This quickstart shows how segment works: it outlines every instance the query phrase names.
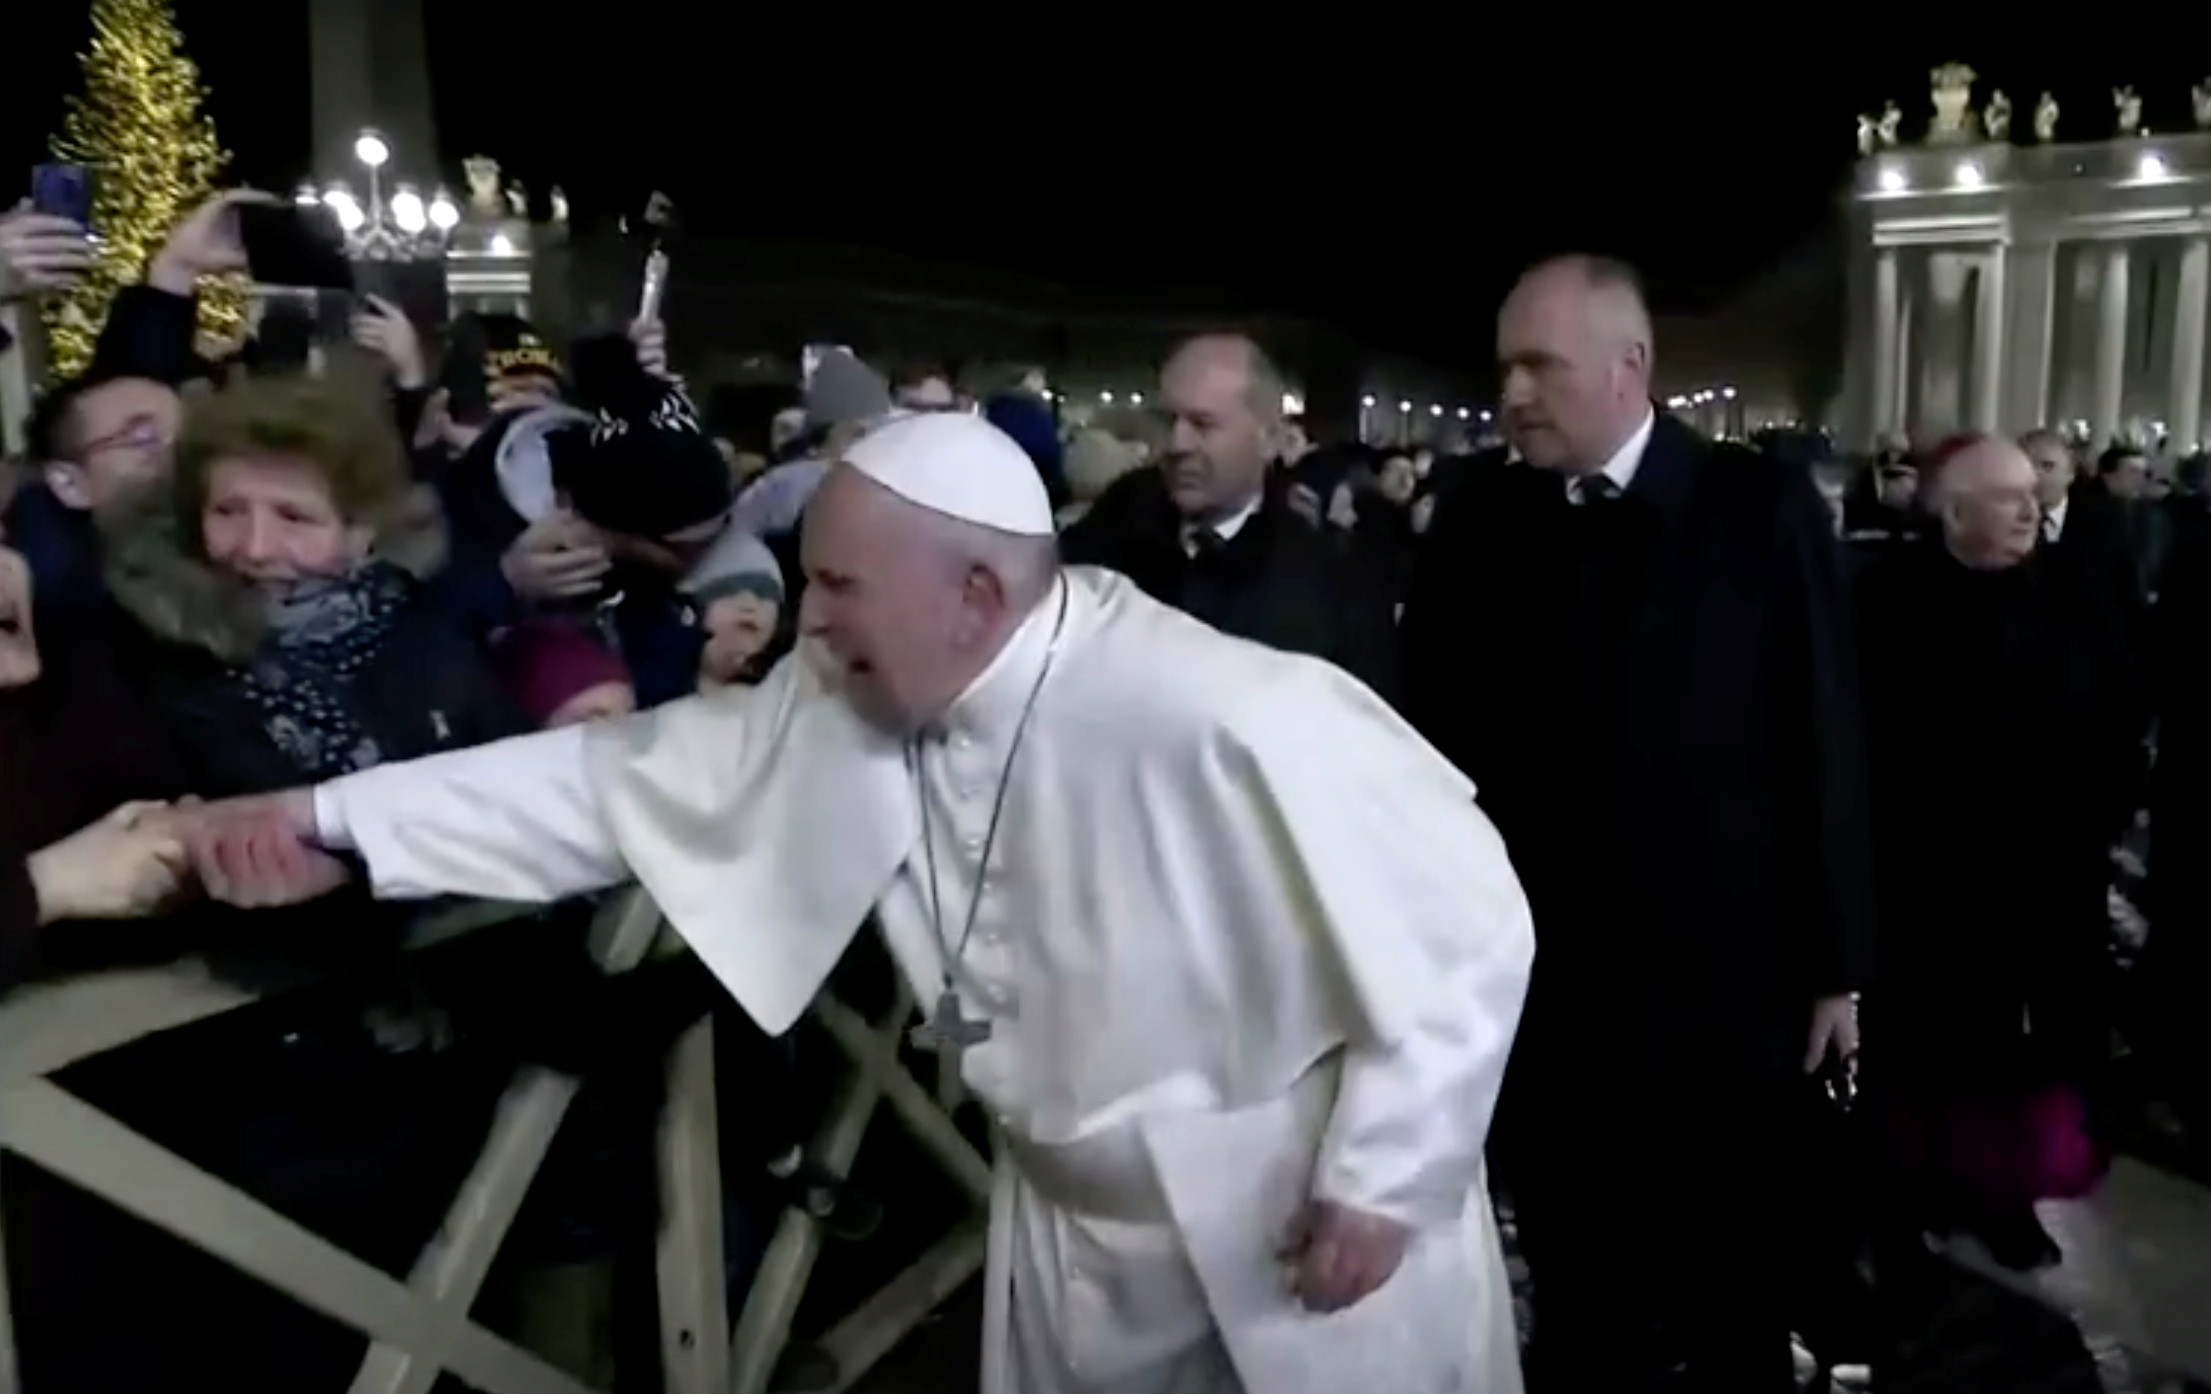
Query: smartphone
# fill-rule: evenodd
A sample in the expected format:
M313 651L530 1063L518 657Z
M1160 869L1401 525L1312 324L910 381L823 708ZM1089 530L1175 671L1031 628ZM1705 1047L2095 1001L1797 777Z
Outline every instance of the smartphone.
M285 294L270 297L262 310L254 335L255 367L261 371L284 372L303 371L309 367L318 335L318 308L312 298Z
M319 204L244 204L236 208L240 240L253 280L262 286L353 290L354 273L346 252L343 232L333 211Z
M68 163L44 163L33 166L31 197L33 210L41 214L66 219L82 227L90 227L92 217L93 195L90 171L84 165Z

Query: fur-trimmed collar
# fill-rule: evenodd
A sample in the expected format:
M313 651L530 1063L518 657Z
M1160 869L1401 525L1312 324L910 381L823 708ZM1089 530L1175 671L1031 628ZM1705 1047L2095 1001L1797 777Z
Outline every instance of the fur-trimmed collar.
M262 599L250 588L219 571L188 548L170 493L155 490L121 505L100 519L107 587L118 605L159 641L203 651L232 666L247 664L259 652L267 630ZM446 556L445 521L432 496L410 499L377 534L372 554L424 580L442 566Z

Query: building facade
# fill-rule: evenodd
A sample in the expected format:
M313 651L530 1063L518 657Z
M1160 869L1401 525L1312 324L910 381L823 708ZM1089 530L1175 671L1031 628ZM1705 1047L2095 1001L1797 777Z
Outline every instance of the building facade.
M1920 440L1965 428L2010 432L2054 424L2099 441L2124 436L2184 453L2196 448L2204 433L2206 307L2211 295L2211 129L2211 105L2198 90L2196 131L2163 136L2142 129L2139 103L2127 89L2116 91L2106 139L2060 141L2056 103L2045 96L2032 115L2031 145L2011 140L2009 101L1995 92L1978 112L1971 107L1971 73L1955 66L1935 72L1935 117L1924 142L1899 142L1896 111L1861 120L1861 152L1849 196L1853 237L1845 374L1846 438L1862 445L1896 433Z

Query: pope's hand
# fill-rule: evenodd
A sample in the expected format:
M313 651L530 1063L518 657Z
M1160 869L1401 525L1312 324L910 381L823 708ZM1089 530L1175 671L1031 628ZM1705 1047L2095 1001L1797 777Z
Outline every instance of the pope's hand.
M1341 1310L1362 1301L1385 1284L1401 1264L1413 1231L1397 1221L1330 1201L1313 1200L1296 1222L1279 1255L1287 1267L1291 1289L1309 1311L1326 1312Z
M118 920L150 915L164 908L181 893L190 861L177 824L164 816L163 804L134 803L125 804L98 821L32 855L27 863L43 923L71 920Z
M300 904L333 891L350 879L345 864L313 845L314 817L311 791L299 790L207 806L189 838L190 855L206 892L214 900L241 908L267 908Z

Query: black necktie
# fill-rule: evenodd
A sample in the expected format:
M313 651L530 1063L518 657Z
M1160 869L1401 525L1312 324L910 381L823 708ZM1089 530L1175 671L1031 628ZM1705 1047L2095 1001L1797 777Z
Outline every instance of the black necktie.
M1579 505L1592 505L1608 502L1618 497L1620 491L1618 484L1608 475L1601 472L1581 477L1572 491L1573 501Z
M1218 558L1225 548L1226 540L1213 528L1202 524L1190 527L1186 534L1187 547L1194 560L1205 561Z

